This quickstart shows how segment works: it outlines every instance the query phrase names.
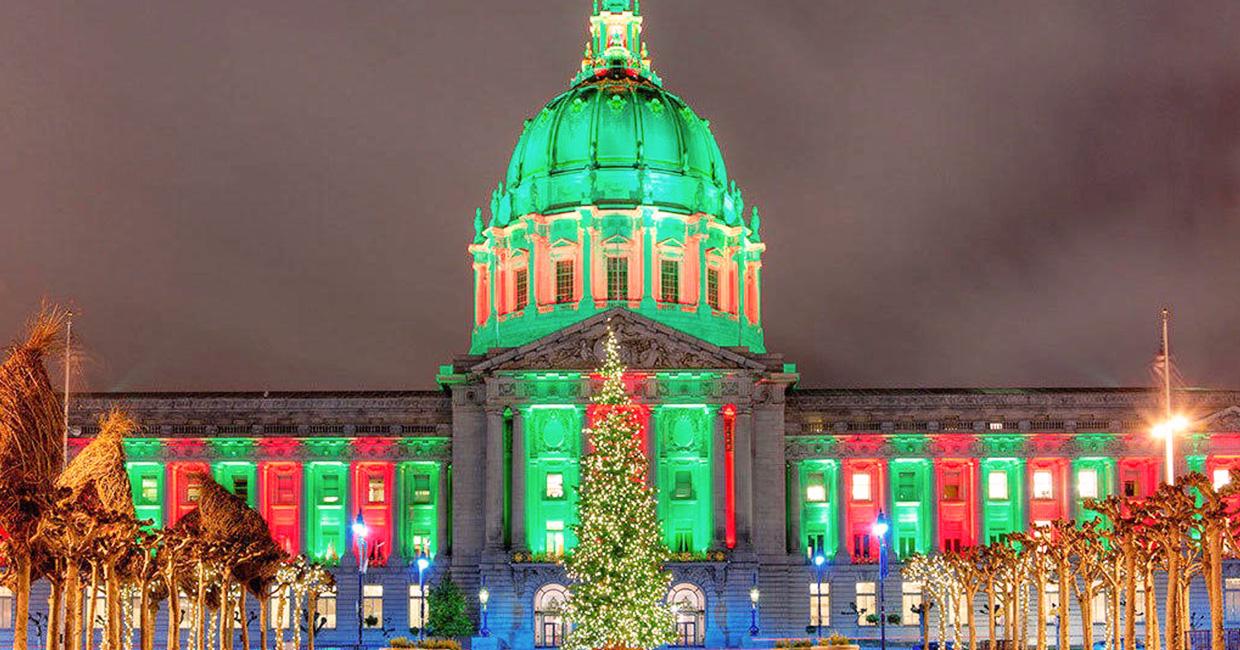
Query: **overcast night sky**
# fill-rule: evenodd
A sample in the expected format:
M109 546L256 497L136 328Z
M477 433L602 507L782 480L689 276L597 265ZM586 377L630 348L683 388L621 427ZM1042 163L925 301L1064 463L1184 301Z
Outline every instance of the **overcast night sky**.
M810 386L1134 385L1146 382L1161 305L1173 304L1178 362L1190 384L1240 388L1240 7L1234 0L989 2L810 0L646 0L647 40L665 84L709 120L749 204L762 208L766 253L764 308L768 347L794 361ZM436 367L468 348L472 281L466 254L474 208L488 203L525 119L567 86L585 41L589 0L195 0L4 0L0 18L0 337L9 339L44 296L75 306L89 358L79 390L381 389L432 387Z

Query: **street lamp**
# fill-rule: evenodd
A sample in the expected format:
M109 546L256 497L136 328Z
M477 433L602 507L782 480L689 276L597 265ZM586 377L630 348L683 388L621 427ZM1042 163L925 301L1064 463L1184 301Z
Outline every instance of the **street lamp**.
M815 606L816 606L817 622L816 636L821 640L822 632L822 601L823 599L822 586L823 573L826 561L825 555L821 545L817 545L812 560L816 570L817 580L817 588Z
M760 592L757 581L757 575L755 571L752 586L749 593L751 604L751 625L749 630L750 636L755 636L759 633L758 622L758 608L760 596Z
M480 637L488 637L490 633L487 620L488 612L488 606L490 594L486 584L485 575L481 579L481 586L478 593L478 599L480 604L481 614L481 621L479 633Z
M358 549L358 585L356 605L357 623L357 648L361 650L363 642L363 609L364 593L363 578L367 568L368 555L366 550L367 544L368 529L365 523L363 515L359 512L352 526L352 534Z
M419 634L419 639L425 639L426 617L426 609L425 572L429 568L431 561L424 547L418 551L415 564L418 571L419 589L419 613L420 617Z
M872 533L878 538L880 547L879 555L878 611L880 630L880 650L886 650L886 623L884 582L888 571L887 552L887 536L890 529L890 524L887 516L881 509L872 528Z
M1171 485L1175 485L1175 476L1174 443L1176 435L1188 430L1190 426L1189 420L1182 415L1170 416L1167 420L1156 424L1151 431L1155 437L1164 439L1165 443L1166 482Z

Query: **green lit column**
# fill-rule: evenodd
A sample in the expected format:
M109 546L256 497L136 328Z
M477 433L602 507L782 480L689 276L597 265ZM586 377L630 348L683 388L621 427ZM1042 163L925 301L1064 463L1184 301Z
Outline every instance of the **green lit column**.
M525 513L526 475L527 456L524 431L525 411L521 408L514 408L512 417L511 482L511 501L512 507L510 517L512 550L527 550Z
M712 492L715 497L712 501L712 513L713 525L711 547L718 549L725 548L727 520L726 515L726 468L725 463L726 443L726 434L723 416L717 408L712 407L712 432L711 441L713 450L711 467L712 487Z

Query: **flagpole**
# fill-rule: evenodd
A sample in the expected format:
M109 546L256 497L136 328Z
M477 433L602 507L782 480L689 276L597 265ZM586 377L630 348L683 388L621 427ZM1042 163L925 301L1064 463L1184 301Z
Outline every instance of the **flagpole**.
M71 355L73 311L68 311L66 325L66 334L64 358L64 388L63 411L62 451L63 467L68 465L69 412L70 390Z
M1172 414L1171 387L1171 353L1169 341L1169 327L1170 313L1169 309L1165 308L1161 311L1162 321L1163 373L1164 406L1166 422L1171 422L1173 418ZM1166 468L1167 484L1175 485L1174 458L1174 432L1168 431L1165 437L1166 453Z

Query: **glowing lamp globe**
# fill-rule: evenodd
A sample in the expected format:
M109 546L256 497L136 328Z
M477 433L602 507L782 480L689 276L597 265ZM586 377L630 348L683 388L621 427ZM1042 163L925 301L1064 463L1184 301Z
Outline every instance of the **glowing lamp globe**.
M366 538L368 535L368 529L364 521L363 516L359 513L355 521L352 526L353 535L357 538Z

